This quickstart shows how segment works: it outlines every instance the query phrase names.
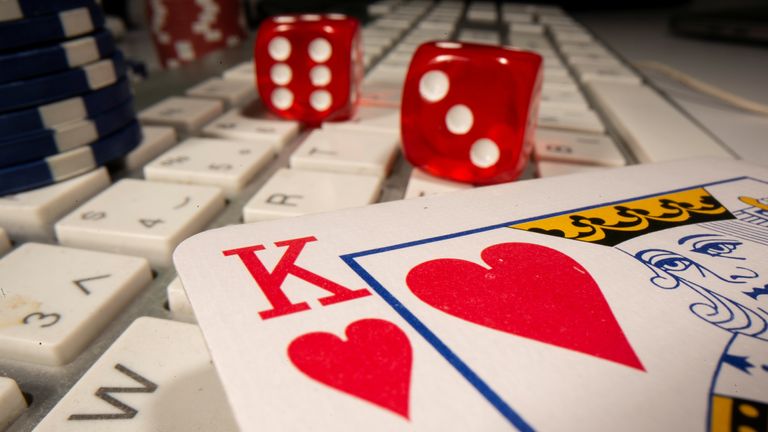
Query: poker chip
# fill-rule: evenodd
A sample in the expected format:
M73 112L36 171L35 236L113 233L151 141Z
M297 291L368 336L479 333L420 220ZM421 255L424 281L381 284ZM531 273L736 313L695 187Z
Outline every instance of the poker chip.
M0 195L10 194L48 185L73 177L119 159L138 146L141 140L141 131L133 107L133 98L126 72L126 61L116 46L111 35L104 27L103 13L94 0L0 0Z
M108 86L115 83L125 75L125 66L123 57L120 52L116 52L111 58L99 61L77 68L36 78L8 83L0 84L0 112L15 110L35 105L46 104L58 100L82 94Z
M120 105L92 118L66 123L50 129L45 129L8 137L0 138L0 168L46 157L65 152L94 142L108 135L125 126L135 119L132 100L128 100Z
M92 0L58 0L54 1L48 0L3 0L0 4L0 22L17 20L42 15L56 13L67 9L71 9L92 4Z
M56 183L89 171L121 158L139 145L142 137L141 129L137 121L133 121L130 125L88 146L81 147L62 153L42 159L9 167L0 168L0 196L19 192Z
M88 2L89 6L78 7L65 9L53 14L37 16L31 18L4 22L0 22L0 50L9 50L49 42L59 41L90 33L104 26L104 17L99 7L92 2ZM47 3L56 4L52 1ZM40 1L35 3L44 3Z
M236 0L199 0L192 4L183 0L149 0L147 4L149 21L154 45L161 61L165 67L176 67L183 63L192 61L218 49L237 45L246 38L246 25L240 2Z
M0 135L16 135L41 129L50 129L65 123L96 116L100 113L127 101L132 99L131 89L127 79L123 78L115 84L98 90L73 97L54 101L50 103L27 109L5 113L0 113Z
M111 34L104 29L97 33L68 41L30 49L25 51L5 53L0 53L0 84L63 71L85 65L110 56L115 50L115 45Z

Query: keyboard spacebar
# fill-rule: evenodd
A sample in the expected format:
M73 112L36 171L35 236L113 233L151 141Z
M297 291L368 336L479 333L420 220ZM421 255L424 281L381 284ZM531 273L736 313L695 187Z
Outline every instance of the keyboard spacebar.
M611 82L590 82L587 87L598 105L641 163L666 161L687 158L713 156L718 157L735 158L732 154L653 90L645 85L630 84Z

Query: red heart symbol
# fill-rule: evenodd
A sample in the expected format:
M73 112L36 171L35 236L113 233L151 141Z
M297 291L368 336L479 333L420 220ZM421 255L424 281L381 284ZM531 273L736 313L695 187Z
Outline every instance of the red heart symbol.
M347 342L333 334L322 332L309 333L298 337L292 341L288 348L289 358L298 369L311 378L341 391L360 398L396 413L407 419L409 418L409 396L412 359L412 349L408 338L400 328L390 322L378 319L364 319L351 323L346 329Z
M424 302L451 315L476 324L587 354L643 370L643 366L625 336L595 281L579 263L559 251L540 245L525 243L503 243L488 247L481 252L481 259L492 268L487 269L475 263L458 259L438 259L428 261L414 267L407 275L406 282L412 292Z

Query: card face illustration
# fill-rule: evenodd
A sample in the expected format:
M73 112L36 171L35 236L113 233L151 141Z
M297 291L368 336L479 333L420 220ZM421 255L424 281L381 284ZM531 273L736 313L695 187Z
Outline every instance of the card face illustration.
M768 422L768 172L732 162L706 163L682 162L664 167L638 167L615 179L616 188L604 202L590 201L575 193L606 181L585 175L570 181L501 186L447 196L254 225L229 227L197 235L177 248L174 258L241 429L322 430L709 430L765 429ZM540 192L563 188L558 205L537 202ZM699 179L680 185L679 177Z
M515 427L549 429L580 419L597 428L641 429L678 427L716 430L745 426L763 428L768 411L768 365L763 360L768 353L768 275L761 277L768 269L768 184L752 179L738 179L583 208L353 254L342 257L451 363L486 397ZM606 415L629 405L641 408L618 417ZM677 382L675 403L660 395L670 391L669 382ZM565 413L551 410L552 401L571 408Z

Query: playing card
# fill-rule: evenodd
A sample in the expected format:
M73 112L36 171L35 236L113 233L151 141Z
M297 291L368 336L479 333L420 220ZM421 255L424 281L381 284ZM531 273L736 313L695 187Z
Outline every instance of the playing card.
M192 237L178 248L173 258L202 328L237 419L242 429L427 430L597 430L727 430L748 427L763 430L768 419L768 171L742 163L710 160L651 165L551 179L515 183L325 214L214 230Z

